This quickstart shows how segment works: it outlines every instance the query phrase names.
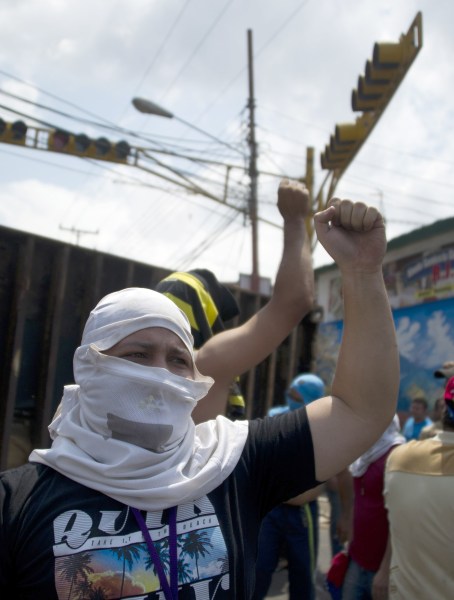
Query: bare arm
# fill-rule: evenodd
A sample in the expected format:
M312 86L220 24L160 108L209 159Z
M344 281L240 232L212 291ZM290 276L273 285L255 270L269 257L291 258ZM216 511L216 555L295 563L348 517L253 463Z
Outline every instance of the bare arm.
M379 568L372 581L372 596L373 600L387 600L389 592L389 581L390 567L392 551L390 534L388 538L386 549Z
M340 512L337 524L336 532L340 543L344 544L350 540L352 535L352 522L353 500L353 480L348 468L344 468L341 472L337 474L338 491L340 503Z
M382 274L382 262L386 249L385 231L382 217L376 210L361 203L335 200L328 209L316 215L315 222L318 239L337 263L343 278L344 316L344 331L332 389L332 396L310 404L307 409L314 444L316 475L322 481L339 472L369 448L381 435L393 418L396 408L399 379L399 360L394 326Z
M322 492L324 488L324 484L315 487L287 501L286 504L297 506L301 506L309 502L315 501Z
M306 234L305 221L310 209L307 189L300 183L283 180L278 189L278 206L284 221L284 240L282 257L276 278L272 296L266 305L241 326L218 334L206 342L198 352L196 360L198 369L204 374L212 376L215 380L213 391L207 399L200 402L194 413L195 419L199 422L224 412L225 398L222 392L233 378L245 372L265 359L289 334L313 306L313 279L312 260L309 242ZM221 390L219 402L213 400L216 396L217 390Z

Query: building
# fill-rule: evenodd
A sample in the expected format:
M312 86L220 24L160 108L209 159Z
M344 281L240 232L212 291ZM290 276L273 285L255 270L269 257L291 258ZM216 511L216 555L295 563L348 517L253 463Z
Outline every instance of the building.
M454 359L454 216L420 228L389 241L383 271L397 331L401 368L401 382L398 409L403 412L407 410L411 399L417 395L423 394L431 405L442 390L442 382L433 376L434 370L447 360ZM316 269L317 300L323 311L323 318L318 330L315 351L315 369L328 383L332 380L342 329L342 303L341 280L337 266L333 264Z

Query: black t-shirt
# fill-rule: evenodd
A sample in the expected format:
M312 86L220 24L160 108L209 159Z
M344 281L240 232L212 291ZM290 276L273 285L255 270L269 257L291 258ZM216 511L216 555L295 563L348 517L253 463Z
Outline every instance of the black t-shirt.
M164 596L149 551L130 508L107 496L77 483L41 464L29 464L0 475L0 597L18 600L135 599L162 600ZM204 600L246 599L251 597L254 583L254 568L258 531L262 517L274 506L316 485L312 440L304 408L281 416L251 421L248 438L240 459L232 474L216 489L198 500L177 507L177 535L179 599ZM165 572L169 571L168 511L142 512Z

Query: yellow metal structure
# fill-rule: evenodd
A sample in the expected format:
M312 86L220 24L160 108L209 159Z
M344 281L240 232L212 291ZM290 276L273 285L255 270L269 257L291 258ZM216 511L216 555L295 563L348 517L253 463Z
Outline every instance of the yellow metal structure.
M422 46L422 15L419 11L406 34L401 35L400 40L396 43L375 43L373 50L373 59L366 62L365 72L358 80L358 86L352 93L352 110L363 113L352 123L336 125L335 131L321 156L321 167L328 171L331 177L327 199L332 196L339 180L375 126L420 50Z

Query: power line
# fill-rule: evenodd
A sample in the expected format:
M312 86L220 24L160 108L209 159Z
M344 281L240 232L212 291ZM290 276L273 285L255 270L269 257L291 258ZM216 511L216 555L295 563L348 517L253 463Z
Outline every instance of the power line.
M304 0L283 22L275 31L259 50L255 52L253 58L256 59L268 45L272 43L275 39L291 21L296 14L310 2L310 0ZM198 122L226 93L235 82L243 75L247 68L246 64L228 83L215 97L200 114L196 117L195 122Z
M166 34L161 44L158 48L155 54L145 70L145 71L134 92L131 96L132 97L136 96L148 75L170 39L172 34L183 15L191 0L186 0L185 4L183 5Z
M443 164L450 166L454 166L454 161L449 161L442 159L438 158L435 156L422 155L400 149L385 146L374 143L371 143L367 145L401 155L409 156L409 157L432 162Z
M85 119L36 102L12 93L0 89L0 93L12 98L33 106L33 107L48 111L68 119L76 121L92 127L106 129L113 132L145 141L152 144L161 150L166 148L156 140L132 130L121 127L117 125L109 125L101 122ZM66 129L38 118L34 116L4 105L0 105L0 108L29 119L44 126L54 129ZM217 140L213 135L212 143L216 143L219 145L226 145L222 140ZM207 151L212 155L213 149ZM165 139L164 136L155 136L160 137Z
M0 89L0 93L43 110L49 111L65 118L97 128L107 129L116 133L144 141L151 144L160 149L165 149L165 146L157 140L158 137L165 138L164 136L157 136L151 138L133 130L124 128L100 116L94 114L71 102L65 100L45 91L9 74L7 75L17 80L36 89L45 95L56 98L61 102L69 105L99 120L96 121L88 120L28 99L13 93ZM44 126L59 130L60 127L54 124L36 117L1 104L0 108L29 119ZM213 135L213 141L215 141L220 145L226 145L222 140L215 140ZM208 151L212 156L214 151L211 147ZM0 73L4 73L1 69Z
M189 65L194 57L200 49L222 19L230 5L232 4L233 0L228 0L202 38L196 46L165 91L161 96L161 100L166 97L176 82Z
M378 184L374 182L369 179L368 180L358 177L355 175L349 175L342 179L345 181L350 181L357 182L368 187L373 187L374 189L379 185L384 191L388 191L396 193L402 196L405 196L414 200L443 206L452 206L452 200L447 201L437 200L426 196L422 196L414 193L408 193L398 188L393 187L384 185L381 182Z
M67 100L57 95L47 91L37 86L33 83L31 83L12 74L1 69L0 70L0 74L19 82L32 88L44 95L48 96L68 106L70 106L89 116L93 117L100 120L109 125L114 125L109 120L90 111L73 102Z
M450 188L454 188L454 184L438 181L440 180L432 180L425 178L419 177L415 175L407 173L394 169L388 168L389 167L380 166L380 171L383 171L391 173L410 179L417 181L423 182L429 184L433 184L441 186ZM375 170L377 168L377 164L371 164L366 162L355 160L355 164L372 168Z
M219 242L224 236L229 227L233 224L239 213L231 213L230 216L226 215L222 216L218 221L217 227L210 232L202 242L197 242L196 246L189 252L181 258L179 262L181 263L183 270L188 265L195 260L205 252L205 250L211 246L215 240Z
M258 107L261 111L266 111L271 112L280 116L285 119L298 123L306 127L314 129L328 135L329 132L326 127L318 126L311 122L307 122L302 120L287 113L284 113L276 108L264 105L259 102Z
M380 188L384 191L388 191L393 192L402 196L406 196L410 199L426 203L429 203L437 205L446 206L452 207L452 200L446 201L442 201L411 193L411 194L406 193L401 190L389 186L383 185L380 181ZM356 176L349 175L343 177L343 181L346 182L350 181L357 182L369 188L373 187L375 190L378 185L370 180L366 180Z

